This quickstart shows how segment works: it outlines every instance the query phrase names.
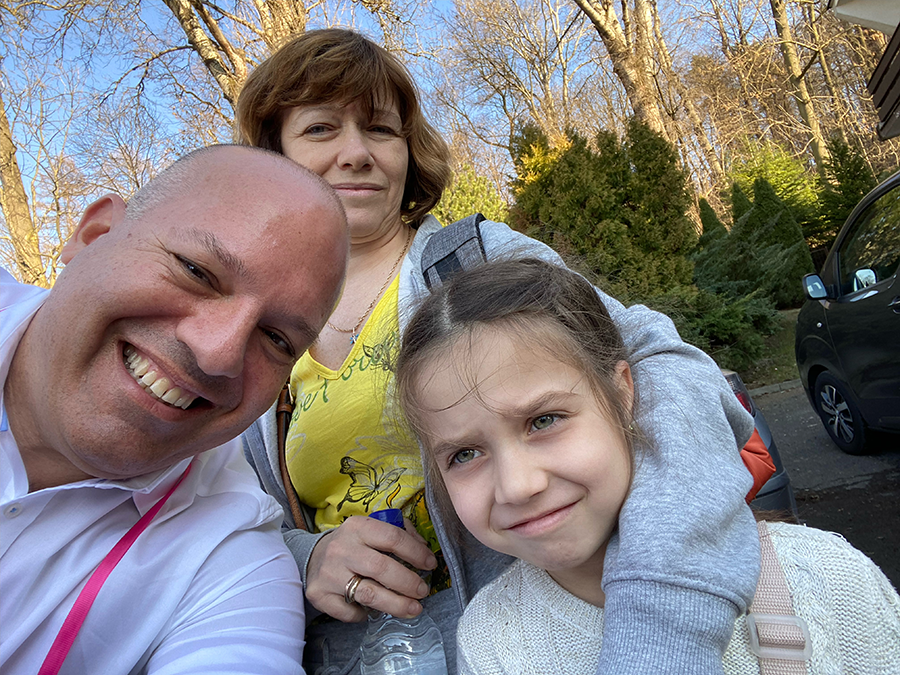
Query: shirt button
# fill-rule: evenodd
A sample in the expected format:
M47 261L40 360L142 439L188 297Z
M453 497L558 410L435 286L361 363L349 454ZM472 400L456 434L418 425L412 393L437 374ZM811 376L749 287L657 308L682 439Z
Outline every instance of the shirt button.
M14 503L9 505L4 508L4 515L8 518L13 518L19 515L23 510L20 504Z

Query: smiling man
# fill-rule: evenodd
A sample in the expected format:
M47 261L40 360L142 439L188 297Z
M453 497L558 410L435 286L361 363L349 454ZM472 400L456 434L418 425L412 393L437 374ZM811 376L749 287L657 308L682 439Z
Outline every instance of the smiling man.
M348 252L346 221L339 200L320 178L279 155L245 147L217 146L192 153L161 174L128 203L111 194L90 205L62 254L67 266L50 292L19 284L0 269L0 489L0 671L9 673L74 673L299 673L304 629L303 602L297 569L279 534L280 508L261 491L234 438L273 403L296 358L312 344L338 299Z

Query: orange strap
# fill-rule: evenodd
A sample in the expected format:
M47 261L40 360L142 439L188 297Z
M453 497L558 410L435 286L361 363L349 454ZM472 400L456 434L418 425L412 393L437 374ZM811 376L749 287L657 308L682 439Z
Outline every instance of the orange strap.
M741 458L754 480L753 485L746 498L747 503L753 500L759 491L776 471L774 464L766 447L757 430L754 429L752 436L741 451Z

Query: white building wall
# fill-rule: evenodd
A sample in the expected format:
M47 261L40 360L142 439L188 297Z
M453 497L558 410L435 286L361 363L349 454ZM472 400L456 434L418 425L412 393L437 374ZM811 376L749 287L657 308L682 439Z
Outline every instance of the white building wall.
M830 0L829 5L834 15L843 20L877 30L891 35L900 23L900 0Z

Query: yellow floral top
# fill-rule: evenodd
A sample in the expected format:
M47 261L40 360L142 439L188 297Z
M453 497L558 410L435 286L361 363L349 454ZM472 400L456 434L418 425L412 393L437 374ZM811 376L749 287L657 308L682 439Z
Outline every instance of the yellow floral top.
M348 517L387 508L400 508L437 554L439 547L424 501L424 475L418 446L394 399L392 362L400 343L397 305L399 281L395 278L373 311L343 364L336 371L319 364L307 351L299 360L292 371L290 384L295 406L286 442L286 460L291 480L301 501L315 510L315 526L319 532L339 526ZM436 590L437 577L432 576L432 591ZM443 587L449 586L449 575L445 576Z

